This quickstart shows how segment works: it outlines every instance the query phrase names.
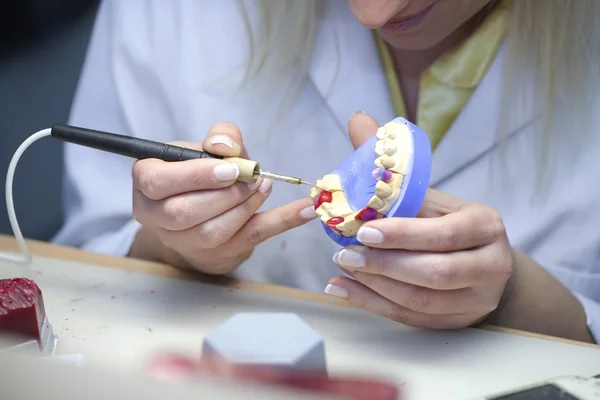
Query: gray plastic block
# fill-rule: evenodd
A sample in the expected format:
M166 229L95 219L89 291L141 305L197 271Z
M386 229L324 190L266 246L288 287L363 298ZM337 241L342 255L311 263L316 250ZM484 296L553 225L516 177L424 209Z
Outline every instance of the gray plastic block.
M260 313L242 313L234 315L204 339L202 356L216 357L237 365L253 365L267 367L288 368L298 370L308 370L326 373L326 359L323 339L297 315L292 313Z

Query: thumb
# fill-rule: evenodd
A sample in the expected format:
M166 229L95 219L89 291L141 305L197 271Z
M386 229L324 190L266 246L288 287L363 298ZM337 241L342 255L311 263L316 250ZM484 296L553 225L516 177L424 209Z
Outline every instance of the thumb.
M435 218L459 211L463 207L470 203L450 195L428 187L422 206L417 216L421 218Z
M351 116L348 125L348 133L354 148L358 148L367 140L377 132L379 125L372 117L362 111L358 111Z
M239 157L248 158L248 155L243 145L242 135L240 129L234 124L225 122L221 122L212 126L202 144L203 150L213 154L228 157Z

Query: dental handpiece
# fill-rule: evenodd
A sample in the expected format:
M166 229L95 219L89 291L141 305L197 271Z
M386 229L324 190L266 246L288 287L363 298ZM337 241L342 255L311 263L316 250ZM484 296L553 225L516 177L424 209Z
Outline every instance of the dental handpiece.
M144 159L153 158L168 162L174 162L207 158L220 159L237 165L239 170L237 181L248 183L254 183L261 177L292 184L304 184L315 187L315 185L300 178L281 175L261 170L258 162L237 157L224 157L206 152L149 140L112 133L60 124L55 124L51 130L51 136L56 139L75 144L140 160Z

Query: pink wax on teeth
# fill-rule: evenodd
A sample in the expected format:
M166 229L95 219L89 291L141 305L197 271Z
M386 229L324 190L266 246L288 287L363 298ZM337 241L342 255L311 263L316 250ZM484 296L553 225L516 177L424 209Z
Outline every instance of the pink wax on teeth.
M24 341L33 340L37 341L42 349L45 342L43 335L46 322L46 314L41 290L36 283L32 280L24 278L0 279L0 335L13 336L23 340Z

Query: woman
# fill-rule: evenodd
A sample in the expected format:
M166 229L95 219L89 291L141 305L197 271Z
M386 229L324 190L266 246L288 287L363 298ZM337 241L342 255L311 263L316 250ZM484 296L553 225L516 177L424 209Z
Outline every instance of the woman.
M595 1L386 0L273 1L165 2L105 0L101 7L72 111L71 124L163 141L175 141L223 155L251 157L270 170L314 181L331 171L382 124L401 114L428 132L434 151L431 187L417 220L389 219L367 222L358 237L366 247L338 249L317 223L306 223L315 217L306 189L262 180L255 185L235 184L236 168L219 160L196 160L172 165L152 159L138 162L84 148L66 146L66 223L55 241L95 251L148 259L214 274L227 274L313 290L323 289L365 309L409 325L433 328L459 328L485 322L591 342L600 338L600 231L596 228L600 207L600 190L593 185L600 173L595 115L600 4Z

